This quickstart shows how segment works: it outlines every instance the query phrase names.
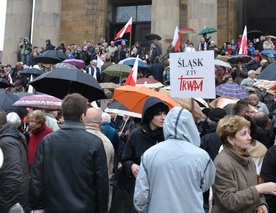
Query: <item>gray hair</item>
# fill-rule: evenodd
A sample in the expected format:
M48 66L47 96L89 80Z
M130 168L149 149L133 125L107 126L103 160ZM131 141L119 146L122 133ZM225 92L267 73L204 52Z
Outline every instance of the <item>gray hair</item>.
M10 112L12 113L8 113L6 116L7 118L7 122L12 125L16 127L20 126L21 124L21 120L18 114L14 112Z
M105 122L110 123L111 122L111 118L110 114L104 112L103 114L102 112L102 122Z

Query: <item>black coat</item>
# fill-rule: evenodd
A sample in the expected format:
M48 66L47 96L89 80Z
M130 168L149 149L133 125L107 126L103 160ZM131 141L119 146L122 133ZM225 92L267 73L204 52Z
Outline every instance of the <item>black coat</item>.
M150 68L150 72L149 70L150 76L151 74L154 78L156 80L162 83L163 81L163 73L165 69L163 65L164 64L162 64L158 62L159 63L154 63Z
M5 124L0 130L0 146L3 152L4 156L4 162L2 167L0 170L0 212L7 213L11 207L18 202L22 205L26 213L28 210L28 205L29 199L28 195L29 179L28 167L27 158L27 146L25 138L15 127L8 124Z
M36 157L31 171L30 186L30 204L33 209L39 209L44 207L46 212L87 212L106 213L107 211L109 189L106 156L104 148L101 139L94 135L86 131L84 125L79 122L65 122L60 129L44 137L41 144L38 149Z
M276 146L272 146L267 152L263 160L261 171L261 176L265 182L276 182ZM269 213L275 213L276 211L276 197L272 195L265 195L266 201L268 205Z
M126 51L122 49L123 50L118 51L120 50L116 50L114 53L114 61L116 64L120 61L126 58Z
M144 105L142 116L142 121L143 125L133 130L128 138L128 139L124 148L123 155L121 159L122 167L121 173L118 182L118 188L113 200L111 208L110 213L118 213L116 212L125 213L130 213L135 212L133 202L133 197L135 185L135 178L132 173L131 167L134 163L140 165L140 159L144 152L148 149L154 145L159 142L164 141L164 138L162 128L153 131L149 128L148 123L145 122L145 116L148 116L148 110L153 106L161 102L160 100L154 97L150 97L152 98L147 99Z

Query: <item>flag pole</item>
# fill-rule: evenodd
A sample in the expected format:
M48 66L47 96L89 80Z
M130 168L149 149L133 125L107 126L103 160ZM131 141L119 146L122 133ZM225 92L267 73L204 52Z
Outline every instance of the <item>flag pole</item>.
M131 42L132 32L130 32L129 46L129 50L131 51ZM130 56L130 51L129 54ZM132 30L131 29L131 31L132 31Z

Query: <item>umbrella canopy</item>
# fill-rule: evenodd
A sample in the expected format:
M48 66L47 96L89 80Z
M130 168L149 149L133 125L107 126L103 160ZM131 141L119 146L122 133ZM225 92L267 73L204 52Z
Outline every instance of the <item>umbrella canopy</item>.
M86 65L84 61L83 60L75 59L66 59L62 62L67 63L73 65L79 69L82 69L86 67Z
M106 97L103 90L93 76L75 69L64 69L60 68L51 71L39 76L35 80L29 83L38 91L63 99L67 94L78 93L84 96L90 101L98 100L101 99L105 99Z
M190 111L191 113L192 111L194 112L194 116L198 119L206 118L205 117L205 116L202 112L201 108L197 101L190 99L192 98L177 98L173 97L172 99L177 103L181 105L181 107L182 107ZM164 93L170 95L170 90L163 89L159 91L162 93ZM192 109L192 101L193 101L194 109Z
M171 42L172 44L173 38L168 38L164 39L164 43L165 42L170 44Z
M122 78L126 78L129 74L131 70L131 67L127 66L128 65L118 64L114 64L106 68L103 72L104 73L111 76L116 76Z
M12 85L11 83L10 85L10 82L4 78L0 78L0 88L5 88L13 86Z
M124 38L120 39L117 39L114 43L117 47L120 43L121 44L122 41L125 41L127 46L129 44L129 40L127 39L122 39Z
M227 61L229 58L229 56L223 55L218 55L216 58L216 59L221 60L225 62L227 62Z
M6 113L15 112L22 118L27 115L28 112L27 112L26 108L22 107L16 107L11 105L16 102L19 98L15 95L11 93L6 91L7 90L0 90L0 108L4 110Z
M276 93L276 81L272 81L259 79L259 80L256 81L253 85L253 86L258 88L259 90L263 92L268 93L275 95Z
M252 59L253 58L247 55L241 54L235 54L237 55L233 55L228 58L227 62L231 64L235 64L239 62L246 63L250 62Z
M122 86L120 87L115 89L114 92L113 99L114 99L119 102L125 106L130 110L134 112L142 114L143 107L146 99L148 98L146 97L156 97L162 100L167 104L169 108L171 108L175 106L180 106L179 104L172 100L169 96L169 95L163 93L157 92L145 87L144 87Z
M61 108L62 100L50 95L44 94L41 94L37 95L25 96L16 101L13 105L14 106L20 106L28 108L40 109L47 110L52 110L56 111L57 110L61 110Z
M214 59L214 64L217 66L222 66L228 68L232 68L232 67L228 62L224 62L224 61L218 59Z
M160 35L159 37L159 35L154 33L150 33L150 34L145 35L145 39L150 40L161 40L162 39Z
M159 88L164 86L164 85L153 78L138 78L136 84L136 86L144 86L150 88Z
M112 82L107 82L103 83L100 83L100 86L104 89L113 89L117 88L121 86L120 84L116 84Z
M63 52L54 50L48 50L46 51L34 58L34 61L38 63L49 64L57 64L57 63L61 62L67 58L67 57Z
M276 39L276 37L272 35L266 35L265 38L267 38Z
M231 83L225 83L220 85L216 87L216 95L221 96L233 98L242 99L248 97L248 92L241 86L240 85L233 82Z
M247 38L250 39L259 38L262 34L263 36L263 32L259 30L251 30L247 32Z
M34 76L38 76L45 73L45 71L39 69L33 68L28 68L30 69L25 69L21 71L19 71L20 75L30 76L32 75Z
M274 63L269 64L266 68L262 70L260 74L256 76L258 77L255 78L260 79L272 81L276 81L276 73L275 71L276 67L276 63L275 63L276 61L272 62Z
M185 28L180 28L179 31L181 34L191 33L195 33L195 30L191 28L187 28L189 27Z
M211 102L210 105L211 106L214 108L223 108L227 105L230 104L234 104L240 99L234 98L220 97L216 99Z
M198 35L209 34L216 32L218 31L214 28L206 28L202 30L198 33Z
M114 102L110 104L105 110L105 112L110 113L114 113L120 115L125 115L133 117L141 118L143 116L139 113L131 112L130 110L120 103L118 102Z
M134 66L134 65L136 58L134 57L129 57L120 61L119 62L118 64L122 64L130 66ZM149 67L148 64L139 58L138 59L138 67L148 68Z
M264 55L272 54L276 55L276 50L263 50L261 53Z
M61 62L56 64L56 68L72 69L79 69L77 67L68 63Z

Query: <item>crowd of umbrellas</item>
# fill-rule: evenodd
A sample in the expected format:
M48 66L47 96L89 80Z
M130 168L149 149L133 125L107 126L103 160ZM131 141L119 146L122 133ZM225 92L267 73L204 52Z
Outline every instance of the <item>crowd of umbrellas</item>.
M35 94L24 92L12 94L3 89L13 86L6 79L0 78L0 107L7 112L15 111L21 116L27 115L27 108L32 108L48 110L60 110L62 100L67 94L76 93L80 93L91 102L102 99L106 99L104 89L109 89L114 90L113 95L115 102L106 108L104 111L136 117L141 117L143 105L146 98L150 96L154 96L159 98L166 102L170 108L177 106L181 106L193 112L194 116L199 119L204 118L204 114L202 112L202 108L207 107L224 107L228 104L234 104L240 99L248 97L248 92L244 90L241 86L235 83L227 83L219 85L216 89L217 98L211 102L207 102L202 99L180 98L170 98L170 89L165 87L162 83L150 78L138 78L136 87L130 86L123 86L109 82L99 84L92 75L79 71L85 68L85 64L82 60L74 59L67 59L66 55L62 52L49 49L34 59L37 63L50 64L55 64L57 69L47 72L39 69L31 68L20 71L21 76L22 74L34 79L28 84L36 90ZM261 72L254 86L262 91L267 92L272 94L276 94L276 72L274 72L276 64L274 62ZM121 61L106 68L103 72L108 75L120 77L120 79L127 78L135 62L135 58L130 57ZM222 66L229 69L233 67L230 65L238 62L247 63L253 59L249 56L239 54L228 57L224 56L219 57L214 61L216 66ZM199 35L210 34L218 31L213 28L205 28L198 33ZM160 36L154 33L146 35L148 40L161 40ZM179 33L196 33L192 28L181 28ZM148 68L148 64L139 58L138 65L141 68Z

